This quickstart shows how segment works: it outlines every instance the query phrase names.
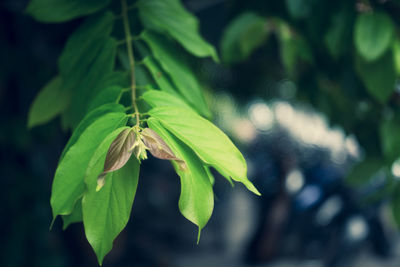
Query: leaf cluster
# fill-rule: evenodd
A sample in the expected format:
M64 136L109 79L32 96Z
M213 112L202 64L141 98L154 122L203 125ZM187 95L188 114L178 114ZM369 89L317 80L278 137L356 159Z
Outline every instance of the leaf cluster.
M128 3L124 0L117 4L109 0L99 1L62 0L56 1L42 0L32 0L26 11L37 20L47 23L58 23L85 16L82 23L68 39L58 61L58 74L39 92L30 109L28 127L38 126L60 116L63 128L73 132L61 155L52 186L51 204L53 213L53 222L59 215L64 220L64 229L71 223L83 221L86 236L101 264L106 254L112 249L113 241L128 222L138 184L140 166L147 157L147 152L157 158L170 161L180 179L181 185L179 209L184 216L198 227L200 233L210 219L214 204L213 184L214 178L208 168L213 167L229 181L233 180L242 183L252 192L260 194L247 177L247 167L243 156L227 136L207 119L212 117L202 92L202 86L190 63L193 57L210 57L218 62L216 50L199 35L199 24L196 18L183 7L179 0L141 0Z

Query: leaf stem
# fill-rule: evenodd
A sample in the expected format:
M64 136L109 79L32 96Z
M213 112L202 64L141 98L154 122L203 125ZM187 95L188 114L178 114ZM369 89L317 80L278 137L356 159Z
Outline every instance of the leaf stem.
M129 6L127 6L127 11L129 11L133 9L137 8L137 3L135 3ZM117 14L119 15L115 15L114 19L116 20L123 19L123 15L121 14Z
M137 126L139 126L140 119L139 114L138 108L136 102L136 90L135 69L135 63L132 46L132 38L129 23L128 12L128 8L126 0L121 0L122 9L122 13L124 28L126 41L126 45L128 54L129 62L131 70L131 85L132 99L132 103L135 113Z

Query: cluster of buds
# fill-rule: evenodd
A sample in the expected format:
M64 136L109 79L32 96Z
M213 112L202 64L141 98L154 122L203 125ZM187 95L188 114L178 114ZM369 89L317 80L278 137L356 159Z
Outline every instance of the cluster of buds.
M176 161L180 169L184 170L186 169L186 165L184 161L176 157L172 150L156 132L149 128L139 129L140 128L135 126L133 127L122 131L111 144L106 156L103 172L98 176L96 192L98 191L104 186L106 177L108 173L115 171L121 168L126 164L133 153L134 155L139 161L147 159L147 150L155 157L160 159Z
M140 162L142 160L146 160L147 158L147 154L146 150L148 150L148 148L145 144L142 137L142 134L139 129L138 131L137 129L135 141L131 148L130 147L130 151L133 151L133 153L135 156L139 161Z

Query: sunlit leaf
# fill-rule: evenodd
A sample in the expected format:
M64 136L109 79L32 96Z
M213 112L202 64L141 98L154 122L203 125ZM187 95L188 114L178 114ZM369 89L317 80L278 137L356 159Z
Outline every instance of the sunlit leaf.
M192 108L179 98L166 92L155 90L150 90L146 92L141 96L151 107L170 106L181 107L186 108L192 110Z
M247 166L245 160L240 152L231 141L223 132L210 122L195 113L183 108L173 107L157 107L149 111L150 116L157 118L162 124L166 128L170 131L192 149L204 163L212 166L224 176L229 176L234 180L243 183L248 189L256 194L260 194L254 186L247 178Z
M157 0L139 0L138 5L140 18L146 27L159 32L165 32L167 33L179 42L191 53L199 57L211 56L216 61L218 61L218 57L214 48L214 47L204 40L199 33L199 24L197 19L185 9L179 0L165 0L161 1Z
M172 80L177 87L179 91L186 101L203 115L207 117L211 116L210 112L205 101L200 84L192 70L188 61L175 45L169 40L155 33L145 32L142 37L150 47L155 57L163 68L170 76Z
M105 255L111 250L114 240L128 222L138 182L139 170L139 165L137 160L132 157L124 167L114 172L107 173L105 185L100 191L96 191L98 176L103 172L104 164L106 159L107 151L113 141L126 127L123 127L116 130L107 136L94 153L87 169L85 181L88 189L85 193L82 201L83 219L86 237L94 250L98 259L100 265Z
M148 123L150 128L157 132L168 145L177 157L183 160L186 165L186 169L181 168L178 163L173 162L175 169L181 180L181 193L179 201L179 208L184 217L198 226L200 231L205 226L212 214L214 203L214 199L212 187L208 176L200 160L192 150L186 145L180 141L162 126L158 120L154 118L149 118Z
M96 120L108 113L113 113L115 112L124 113L125 109L122 105L117 104L113 103L109 103L111 104L106 104L99 107L88 113L85 117L79 124L73 132L72 135L64 148L61 156L60 159L62 159L70 147L75 144L78 139L83 132L90 125Z
M146 57L143 61L143 63L149 71L151 74L154 80L158 86L160 90L167 92L174 95L179 95L178 90L173 84L170 80L166 73L165 73L154 59L150 57Z
M214 185L215 181L215 179L212 173L211 172L210 168L208 166L204 166L206 172L209 178L211 184Z
M127 118L126 114L121 112L107 113L96 120L85 129L74 144L70 147L61 160L57 168L53 182L52 188L51 203L54 219L58 215L67 215L71 213L77 201L83 194L85 188L84 179L88 164L93 154L99 145L107 135L117 128L125 125Z

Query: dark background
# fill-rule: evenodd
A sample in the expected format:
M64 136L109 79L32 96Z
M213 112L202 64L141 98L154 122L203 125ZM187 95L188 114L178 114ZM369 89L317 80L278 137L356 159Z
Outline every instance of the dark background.
M231 134L247 157L250 177L263 194L261 198L254 196L239 185L233 188L218 176L215 188L216 200L214 213L207 227L203 230L200 244L196 245L197 229L179 214L178 203L180 184L169 163L150 159L143 164L131 219L127 227L115 242L113 251L105 258L104 266L244 266L252 264L259 266L400 266L400 246L397 232L384 198L366 203L359 198L383 185L378 183L359 191L349 187L343 181L349 167L359 156L349 144L348 133L340 135L339 150L345 154L338 163L332 156L332 147L314 141L306 142L297 136L280 120L267 129L258 129L251 112L256 106L279 116L279 107L290 107L296 113L304 113L306 117L320 116L310 106L298 101L295 91L286 88L290 80L286 77L278 60L276 44L266 46L269 52L256 52L248 61L235 67L219 66L208 60L201 62L201 75L211 81L213 110L221 127ZM81 224L71 225L66 231L62 231L61 219L57 221L50 232L51 211L49 202L53 175L61 152L71 133L61 131L59 119L31 130L27 129L27 114L33 98L44 84L57 73L57 59L67 38L79 24L80 19L60 24L40 24L24 14L27 0L3 0L0 4L0 217L1 238L0 249L0 266L97 266L96 258L85 238ZM203 35L217 47L224 28L230 19L246 8L257 8L264 1L252 1L242 4L237 1L191 0L184 3L199 17ZM270 6L272 12L285 14L284 6L278 1ZM318 127L305 119L303 131L312 134ZM326 136L334 130L328 123L325 128ZM292 176L293 185L287 184Z

